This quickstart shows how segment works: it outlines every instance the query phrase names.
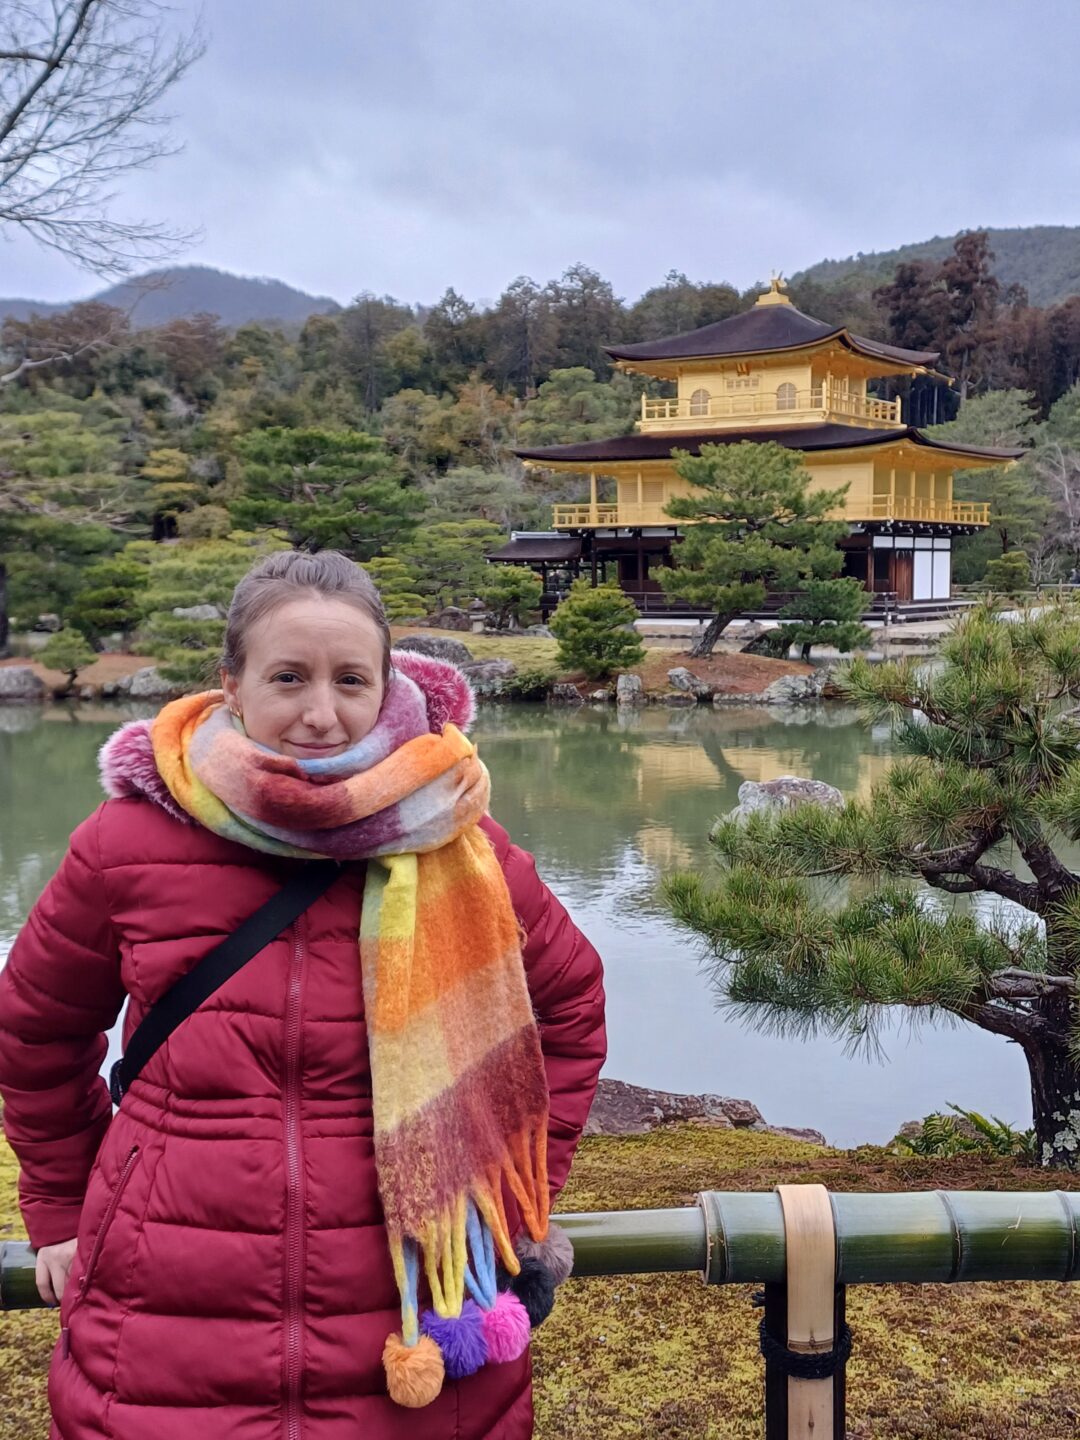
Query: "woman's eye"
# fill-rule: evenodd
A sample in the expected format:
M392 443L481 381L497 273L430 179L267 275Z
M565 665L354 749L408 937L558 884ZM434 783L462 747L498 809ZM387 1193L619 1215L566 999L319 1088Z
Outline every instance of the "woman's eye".
M293 672L282 672L275 677L276 681L287 683L298 679L299 677Z
M365 679L359 676L350 674L342 677L342 682L354 686L363 686L367 683Z

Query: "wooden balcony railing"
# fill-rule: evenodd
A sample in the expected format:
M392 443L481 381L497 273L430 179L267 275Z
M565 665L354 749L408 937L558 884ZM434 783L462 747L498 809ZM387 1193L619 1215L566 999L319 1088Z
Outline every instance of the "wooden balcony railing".
M842 517L852 522L893 520L983 526L989 523L989 503L882 496L876 496L869 501L849 500ZM603 503L558 504L553 506L553 529L570 529L653 527L681 527L694 522L675 520L665 513L664 502L640 504Z
M704 399L651 399L643 395L640 430L648 431L676 428L707 428L710 421L769 417L782 422L837 419L884 425L902 425L901 401L876 399L846 392L833 384L805 390L783 387L760 392L743 392Z

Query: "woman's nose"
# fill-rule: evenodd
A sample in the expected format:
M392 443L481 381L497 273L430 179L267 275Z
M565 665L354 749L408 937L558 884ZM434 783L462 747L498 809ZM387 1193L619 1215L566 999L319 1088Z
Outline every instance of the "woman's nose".
M329 687L313 686L309 688L303 713L304 723L317 732L326 732L333 728L337 721L337 717L333 693Z

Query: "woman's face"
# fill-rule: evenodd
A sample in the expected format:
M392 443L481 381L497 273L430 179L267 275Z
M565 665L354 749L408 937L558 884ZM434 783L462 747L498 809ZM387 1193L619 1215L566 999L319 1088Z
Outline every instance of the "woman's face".
M382 673L383 641L375 621L351 604L313 594L284 603L250 626L245 636L246 660L239 678L221 672L226 699L232 709L240 712L247 736L270 749L299 758L321 758L338 754L365 738L376 722L384 694Z

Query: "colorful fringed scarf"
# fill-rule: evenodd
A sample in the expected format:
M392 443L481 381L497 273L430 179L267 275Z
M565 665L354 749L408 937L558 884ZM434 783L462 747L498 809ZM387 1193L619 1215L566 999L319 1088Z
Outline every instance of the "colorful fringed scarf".
M532 1241L548 1244L547 1093L539 1041L523 969L518 926L499 862L477 823L488 807L489 779L472 743L452 724L430 734L424 694L399 671L392 677L376 726L358 745L327 759L296 759L248 739L216 690L166 704L150 728L156 766L176 803L209 830L258 850L284 856L368 861L358 948L369 1041L378 1182L402 1309L402 1335L389 1337L384 1355L390 1392L399 1403L422 1406L438 1394L444 1372L456 1378L489 1361L512 1359L528 1344L530 1304L496 1288L496 1261L517 1277L538 1262L515 1255L502 1198L504 1180L515 1198ZM420 1314L420 1291L425 1284L432 1309Z

